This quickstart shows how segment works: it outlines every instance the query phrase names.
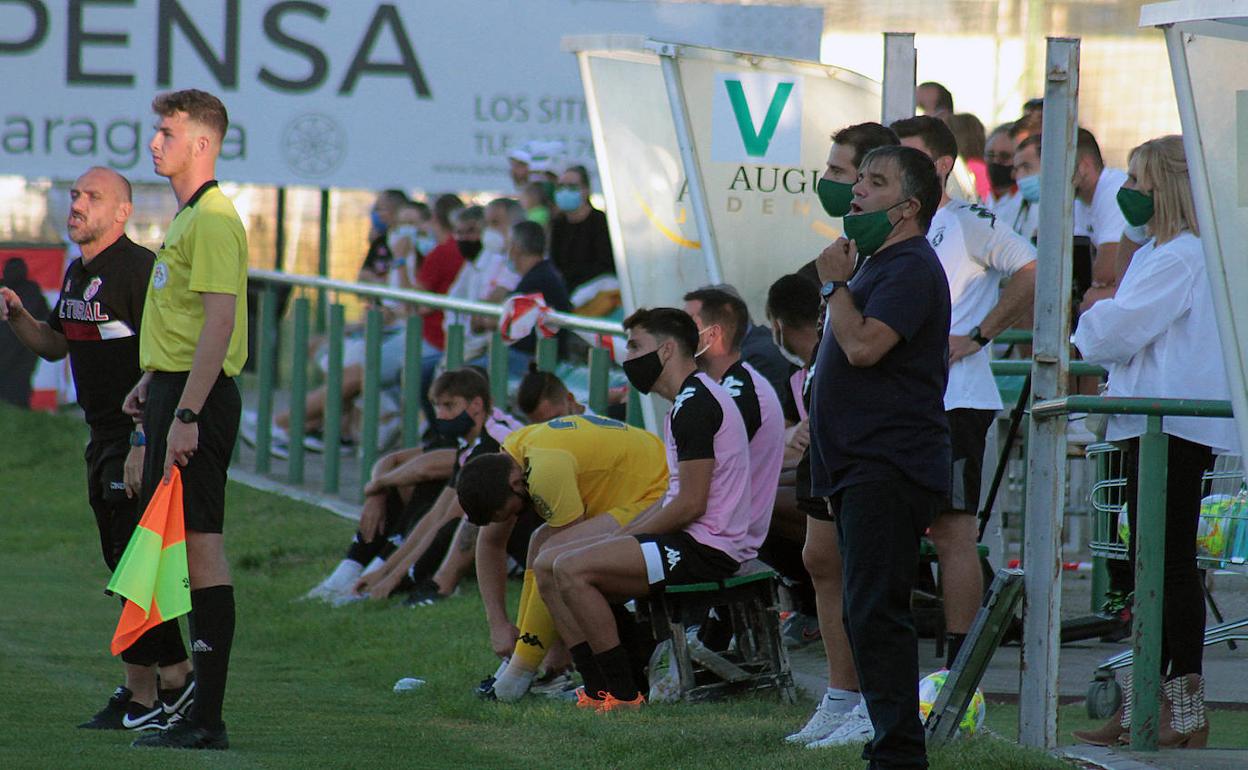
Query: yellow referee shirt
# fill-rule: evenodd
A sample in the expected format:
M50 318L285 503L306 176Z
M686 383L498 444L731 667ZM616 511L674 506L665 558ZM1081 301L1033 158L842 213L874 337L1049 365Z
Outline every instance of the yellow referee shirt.
M651 505L661 499L668 486L668 472L663 443L656 435L617 421L593 415L578 415L527 426L510 434L501 447L525 469L528 489L538 513L551 528L565 526L583 516L587 519L606 513L611 515L621 524L626 524Z
M223 366L224 374L233 378L241 371L247 357L246 283L249 260L246 235L242 222L231 202L213 180L200 188L173 219L156 259L145 300L140 336L140 365L145 370L172 372L189 372L204 323L204 309L199 293L231 294L236 297L235 324Z

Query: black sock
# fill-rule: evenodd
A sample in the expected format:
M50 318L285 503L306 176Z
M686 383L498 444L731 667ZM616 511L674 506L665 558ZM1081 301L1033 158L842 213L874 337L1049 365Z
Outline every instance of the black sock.
M955 633L946 633L946 640L947 653L946 660L946 668L953 669L953 664L966 638L967 634Z
M223 727L221 716L227 676L230 651L235 625L235 606L232 585L220 585L191 591L192 609L189 619L193 663L196 680L196 692L190 720L195 725L211 729Z
M627 701L637 698L638 692L633 675L628 652L621 644L602 653L596 653L594 657L605 679L606 689L617 699Z
M600 691L606 690L607 686L591 648L585 641L569 648L570 653L576 670L580 673L583 679L585 692L591 697L598 698Z
M371 542L364 542L360 533L357 531L346 553L346 559L356 562L365 567L375 558L379 556L387 541L376 534Z

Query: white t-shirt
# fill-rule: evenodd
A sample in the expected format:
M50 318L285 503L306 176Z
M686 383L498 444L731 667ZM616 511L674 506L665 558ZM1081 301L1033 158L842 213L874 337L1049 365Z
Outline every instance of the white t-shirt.
M951 296L951 335L964 336L983 321L999 300L1001 281L1036 259L1034 248L985 208L957 201L952 201L938 210L932 221L927 236L946 272ZM945 410L960 408L998 410L1003 406L990 366L990 351L982 349L950 366L945 397Z
M1087 361L1104 365L1109 369L1108 396L1229 400L1230 392L1201 241L1187 231L1160 247L1152 238L1136 251L1115 296L1098 302L1082 315L1073 341ZM1163 421L1164 433L1213 448L1216 452L1239 451L1234 420L1221 418L1167 417ZM1111 441L1137 437L1146 431L1146 417L1135 415L1111 415L1105 437Z
M456 277L447 292L447 296L476 301L486 300L499 286L509 292L518 284L519 278L509 267L506 254L483 250L474 261L465 260ZM465 330L464 345L464 361L471 361L486 353L492 333L474 333L471 328L471 314L448 311L444 315L444 329L453 324L462 324Z
M1075 198L1073 212L1074 222L1073 235L1087 235L1097 247L1107 244L1116 244L1121 240L1126 223L1117 202L1117 192L1128 179L1125 171L1106 167L1101 171L1090 206Z

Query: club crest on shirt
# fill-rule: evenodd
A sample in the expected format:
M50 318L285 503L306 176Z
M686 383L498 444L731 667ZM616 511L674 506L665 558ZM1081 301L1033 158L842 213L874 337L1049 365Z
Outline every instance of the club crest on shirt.
M721 386L724 387L731 397L735 399L740 397L745 383L734 375L730 375L721 382Z
M163 289L167 282L168 278L168 269L165 263L158 261L153 271L153 278L152 280L154 289Z
M676 415L687 400L695 395L695 390L692 386L684 388L676 397L671 412L672 418Z
M83 299L89 301L97 294L102 285L102 279L98 276L91 279L83 293Z

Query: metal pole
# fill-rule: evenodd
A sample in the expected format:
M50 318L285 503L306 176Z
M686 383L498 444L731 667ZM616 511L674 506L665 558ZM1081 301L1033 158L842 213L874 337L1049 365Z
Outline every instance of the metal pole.
M610 360L607 352L604 348L596 347L589 350L589 408L599 414L605 414L608 407L609 375Z
M335 494L339 491L342 402L343 360L343 338L345 326L345 309L342 304L336 303L329 307L328 358L328 367L326 387L326 398L322 430L325 447L323 489L326 493Z
M365 352L365 364L363 386L363 398L360 477L359 481L360 489L359 498L363 500L363 488L371 476L372 468L378 454L378 436L380 413L381 350L383 319L381 310L374 307L367 310Z
M464 342L465 330L462 324L450 324L446 330L446 347L445 366L447 370L457 369L464 365Z
M914 116L916 111L917 53L914 43L915 33L893 33L885 32L884 37L884 66L882 104L882 124L889 125L895 121Z
M1057 695L1061 613L1061 530L1065 499L1066 463L1066 420L1038 417L1032 414L1028 446L1027 511L1024 550L1026 609L1024 619L1019 737L1021 744L1049 751L1057 746ZM1077 120L1079 40L1067 38L1048 38L1048 46L1043 127L1040 222L1035 305L1034 356L1032 371L1033 397L1038 400L1064 397L1068 386L1073 185Z
M505 410L508 392L508 350L500 332L494 331L488 345L488 369L491 398L495 406Z
M282 186L277 188L276 209L275 248L275 271L282 272L285 268L286 236L286 188Z
M403 371L403 432L402 441L404 447L415 447L420 441L419 422L424 384L422 379L423 318L417 314L407 318L405 349L405 363Z
M557 338L539 338L537 342L535 359L539 370L554 373L556 369L558 356L558 343Z
M662 44L656 47L656 52L659 56L672 114L677 141L690 195L690 203L699 235L707 276L707 283L718 284L723 282L716 240L709 216L709 204L694 142L692 126L685 101L681 76L676 57L679 53L679 47L671 44Z
M318 261L317 274L322 277L328 277L329 271L329 241L330 219L330 190L323 187L320 191L319 226L318 235ZM324 333L326 328L326 309L328 305L328 295L326 290L318 289L318 297L316 321L316 329L318 334Z
M1130 728L1130 748L1136 751L1156 751L1158 747L1163 587L1167 482L1168 439L1162 432L1162 416L1148 416L1147 431L1140 439L1138 465L1138 502L1135 525L1132 534L1136 546L1135 583L1135 599L1133 607L1133 704Z
M291 484L302 485L305 477L304 469L305 404L307 384L306 354L308 349L310 302L305 296L295 299L294 312L293 348L290 395L290 404L288 477Z
M257 427L255 469L256 473L265 474L269 473L271 460L270 456L273 392L275 374L276 310L276 290L272 284L266 284L261 296L259 341L257 346L259 361L259 386L257 412Z

